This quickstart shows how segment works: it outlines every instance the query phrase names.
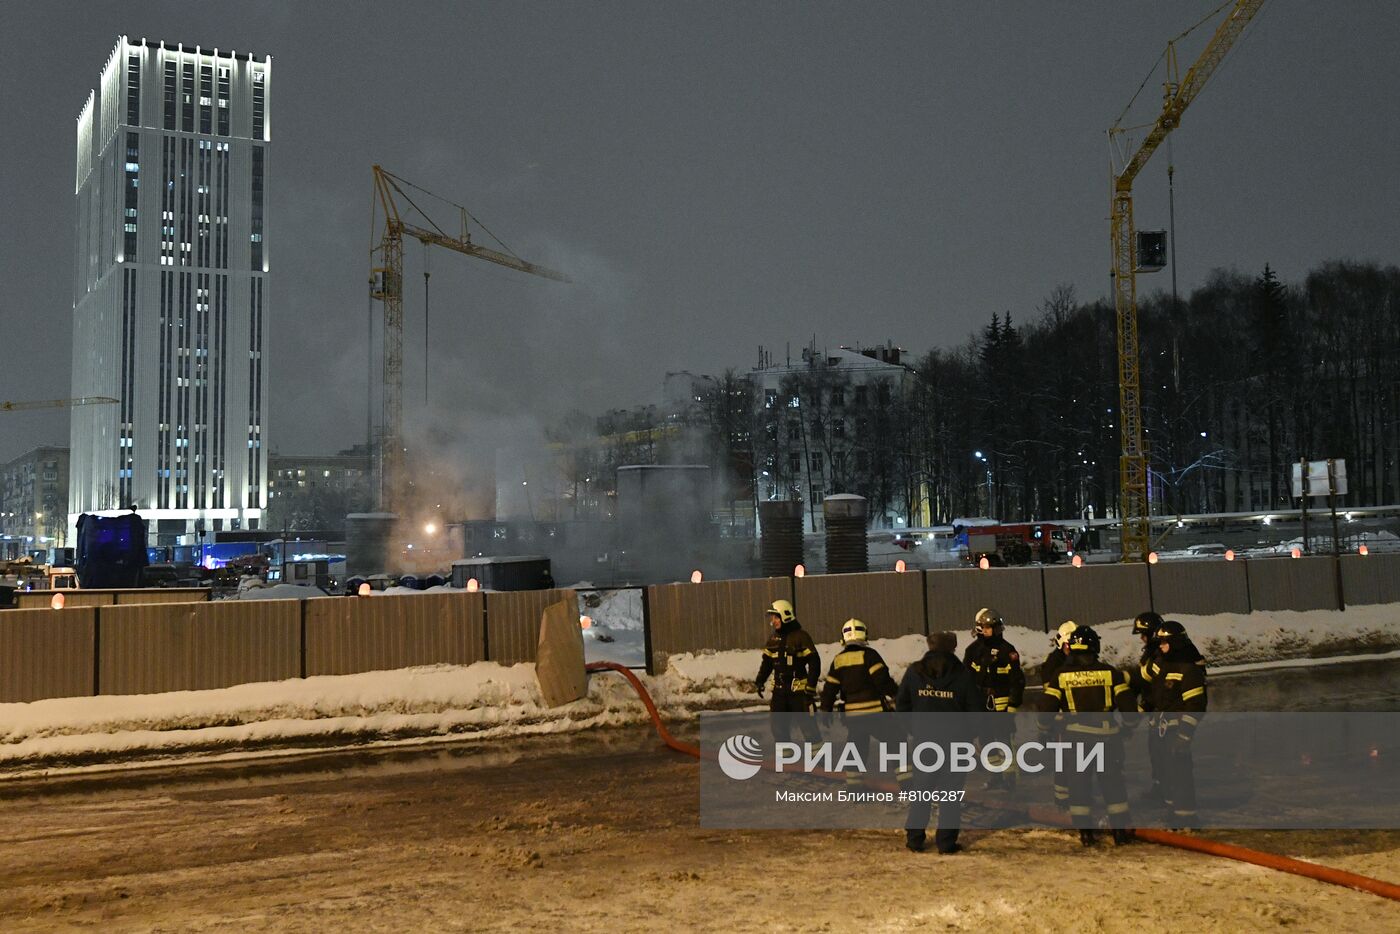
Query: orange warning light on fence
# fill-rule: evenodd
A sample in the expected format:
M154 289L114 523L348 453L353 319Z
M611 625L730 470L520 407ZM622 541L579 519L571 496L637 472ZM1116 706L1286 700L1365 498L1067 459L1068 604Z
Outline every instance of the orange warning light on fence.
M1072 560L1072 565L1077 568L1082 567L1083 563L1083 558L1079 555L1075 555Z
M56 610L64 608L65 602L65 596L61 593L55 593L50 602L51 608Z
M1299 547L1294 547L1290 550L1290 554L1292 558L1296 559L1301 557L1301 551Z
M477 592L480 588L479 582L476 578L472 578L467 581L466 590L469 592Z
M894 570L899 573L905 572L907 568L906 562L902 559L898 559L895 564Z
M580 629L587 630L592 626L593 622L591 617L585 615L580 617Z
M984 556L979 559L978 565L980 569L985 570L990 567L990 560Z
M692 572L690 578L691 582L697 584L703 581L703 575L701 570L697 569Z
M1369 553L1369 547L1365 544L1361 544L1358 548L1358 554L1361 556L1367 556Z
M799 564L794 567L793 576L796 577L801 578L805 576L805 565Z
M1235 554L1232 549L1228 549L1224 554L1225 560L1230 561L1235 560Z
M1148 554L1147 559L1148 563L1154 565L1158 563L1159 557L1155 551Z
M367 582L363 582L359 584L357 591L357 595L361 597L366 597L370 596L372 589L371 585Z

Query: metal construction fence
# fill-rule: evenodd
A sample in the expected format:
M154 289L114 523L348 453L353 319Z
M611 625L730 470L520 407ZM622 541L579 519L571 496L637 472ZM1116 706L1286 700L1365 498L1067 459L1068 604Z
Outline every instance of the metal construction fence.
M517 592L467 592L393 596L202 602L140 602L136 592L98 592L98 606L69 601L65 609L16 609L0 612L0 703L58 697L210 689L237 684L428 665L533 662L542 611L553 602L578 599L573 589ZM767 636L763 610L777 599L790 600L817 642L836 641L845 618L862 617L878 638L968 627L977 607L994 605L1012 625L1048 631L1066 618L1093 625L1151 608L1167 616L1280 610L1344 609L1346 605L1400 603L1400 555L1325 557L1195 561L1156 564L938 570L772 578L655 585L641 590L648 671L663 671L674 653L757 648ZM146 591L163 599L180 591Z

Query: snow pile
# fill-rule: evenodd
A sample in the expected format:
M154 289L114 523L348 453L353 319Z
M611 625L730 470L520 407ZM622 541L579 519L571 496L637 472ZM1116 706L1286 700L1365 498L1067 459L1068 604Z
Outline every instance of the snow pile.
M586 661L612 661L632 667L645 667L646 659L641 590L637 589L590 590L579 593L579 612L590 619L590 627L584 630Z

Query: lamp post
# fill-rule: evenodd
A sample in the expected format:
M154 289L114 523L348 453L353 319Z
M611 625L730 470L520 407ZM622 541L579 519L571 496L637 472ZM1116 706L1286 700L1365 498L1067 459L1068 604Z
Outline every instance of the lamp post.
M995 513L992 470L989 461L982 451L978 450L973 453L974 458L982 462L985 469L986 489L986 506L988 517L995 518Z

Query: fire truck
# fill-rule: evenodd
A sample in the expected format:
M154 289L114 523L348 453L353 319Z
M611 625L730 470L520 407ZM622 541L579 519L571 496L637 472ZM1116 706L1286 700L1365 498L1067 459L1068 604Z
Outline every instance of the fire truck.
M954 522L954 548L963 562L977 565L985 556L990 566L1021 566L1037 561L1046 565L1066 560L1073 548L1074 534L1070 528L1058 523L1005 523L985 522L963 525Z

